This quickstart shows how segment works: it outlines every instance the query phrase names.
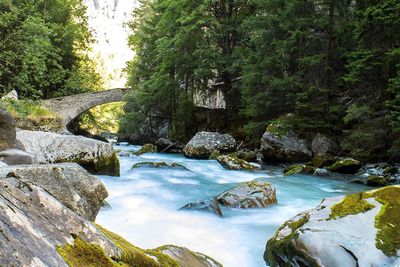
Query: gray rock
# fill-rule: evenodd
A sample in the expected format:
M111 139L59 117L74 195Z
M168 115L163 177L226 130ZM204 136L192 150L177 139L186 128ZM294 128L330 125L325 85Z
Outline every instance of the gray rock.
M398 217L391 215L394 210L399 210L391 206L399 201L392 198L391 195L400 195L400 187L390 186L379 189L346 197L338 197L326 199L316 208L303 212L284 223L267 243L264 258L269 266L327 266L331 267L356 266L400 266L400 259L397 255L400 253L399 244L394 241L399 239L398 224ZM343 201L350 201L347 203L355 203L352 201L365 201L363 203L346 206ZM390 202L384 209L382 199ZM358 209L365 207L361 210L350 210L353 206ZM377 220L377 215L385 219Z
M108 196L107 191L103 184L98 178L87 173L83 168L76 164L72 163L66 164L27 165L3 167L0 171L0 178L12 177L16 178L22 182L39 186L44 189L67 207L86 219L94 221L102 205L103 200Z
M213 259L203 254L196 252L191 251L186 248L171 245L167 245L156 249L159 251L171 257L178 263L180 267L222 267L222 265Z
M216 199L213 198L208 200L203 200L187 204L179 210L187 210L204 211L213 213L221 217L223 216L223 214Z
M57 246L63 246L74 242L73 236L79 237L87 242L97 245L103 249L106 255L118 259L121 255L121 250L111 241L93 224L69 209L43 189L29 182L23 182L15 178L8 178L0 179L0 227L1 231L0 246L0 266L68 266L58 253Z
M136 132L130 133L119 134L118 138L118 142L127 142L134 145L142 145L148 143L154 143L160 138L167 138L169 129L169 121L161 118L151 117L153 118L148 118L138 127Z
M186 157L193 158L204 159L208 159L212 151L227 152L231 152L235 150L236 146L236 141L231 135L227 134L222 134L214 132L198 132L186 145L184 149L184 153Z
M77 163L89 171L95 173L113 175L119 175L119 162L115 152L111 144L87 138L81 136L65 135L47 132L31 131L22 130L17 132L17 139L22 143L26 150L28 152L35 155L39 163L50 163L73 162Z
M17 101L18 99L18 94L16 90L13 90L11 91L0 99L4 100L12 100Z
M3 110L0 109L0 151L8 149L13 148L16 146L16 136L15 121L7 111Z
M304 140L300 139L295 135L293 133L289 132L283 135L277 135L273 133L266 131L261 140L261 152L263 155L263 160L266 162L306 162L311 160L311 152L308 148Z
M269 183L265 182L255 181L246 182L224 192L218 196L216 198L220 204L230 207L235 208L263 208L273 204L277 203L276 194L275 188Z
M315 169L315 170L313 175L318 176L329 176L329 171L323 168L319 168Z
M172 142L171 140L164 138L159 138L155 143L159 152L172 153L181 153L182 151L182 147L178 146L177 142Z
M318 133L314 138L312 142L312 152L316 155L328 155L335 156L339 152L339 148L336 142L332 140L326 136L322 134Z
M27 152L17 149L9 149L1 151L0 152L0 160L9 165L15 165L32 164L37 163L35 156Z
M259 169L262 167L258 164L254 163L250 163L233 155L222 155L217 157L217 161L225 168L232 170L252 170Z

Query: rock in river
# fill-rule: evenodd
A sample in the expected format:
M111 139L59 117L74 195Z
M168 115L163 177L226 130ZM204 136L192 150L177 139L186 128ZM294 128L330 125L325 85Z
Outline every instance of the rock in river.
M264 259L271 266L325 266L329 267L386 266L400 266L400 219L400 186L388 186L383 188L368 192L326 199L317 207L308 211L301 213L283 224L276 233L267 243Z
M224 168L232 170L252 170L259 169L262 167L258 164L254 163L250 163L242 159L241 159L234 155L222 155L217 157L217 160Z
M184 149L184 153L186 157L192 158L203 159L208 159L213 151L226 152L232 152L236 147L236 141L231 135L227 134L222 134L215 132L198 132L186 145Z
M191 251L186 248L171 245L168 245L157 248L157 250L169 256L174 259L178 263L180 267L222 267L222 265L213 259L203 254L196 252Z
M119 176L119 162L115 152L111 144L87 138L81 136L65 135L47 132L21 130L17 132L17 138L23 145L26 151L35 155L39 163L52 163L73 162L77 163L89 171L95 173Z
M277 203L276 194L275 188L271 184L267 182L253 181L243 183L235 187L224 192L218 196L216 198L220 204L230 207L235 208L263 208L273 204Z
M213 213L221 217L223 216L222 212L219 206L218 201L214 198L210 198L212 199L199 201L187 204L179 210L190 210L205 211Z

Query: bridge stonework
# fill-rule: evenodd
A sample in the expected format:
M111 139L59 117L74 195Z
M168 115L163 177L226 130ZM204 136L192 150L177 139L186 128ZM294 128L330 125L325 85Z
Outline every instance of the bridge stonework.
M63 118L63 126L66 130L66 126L73 120L78 117L83 113L88 110L94 107L104 104L123 101L125 94L131 89L125 88L117 88L108 90L84 93L75 95L68 96L55 98L42 101L43 106L56 113Z

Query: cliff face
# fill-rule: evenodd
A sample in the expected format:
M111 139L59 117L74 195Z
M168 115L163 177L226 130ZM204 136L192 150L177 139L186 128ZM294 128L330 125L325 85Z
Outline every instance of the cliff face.
M126 78L122 73L123 68L125 68L127 62L133 58L133 53L128 46L128 40L129 30L126 24L131 18L132 11L139 5L138 0L84 0L84 2L87 7L87 12L89 25L93 32L96 40L93 49L92 56L99 58L100 62L103 62L103 69L102 71L106 78L110 77L110 80L107 85L112 88L125 86Z

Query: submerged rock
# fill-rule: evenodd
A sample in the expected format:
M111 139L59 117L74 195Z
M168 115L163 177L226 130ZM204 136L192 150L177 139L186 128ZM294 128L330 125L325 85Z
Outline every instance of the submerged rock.
M350 158L345 158L347 159L342 159L337 161L333 164L327 168L328 171L340 173L345 174L354 174L360 169L362 165L361 162Z
M9 149L1 151L0 152L0 160L9 165L13 165L32 164L37 163L35 156L27 152L17 149Z
M214 150L221 152L232 152L236 147L236 141L231 135L227 134L222 134L215 132L198 132L186 145L183 151L186 157L192 158L203 159L208 159L211 154Z
M89 171L95 173L119 176L119 161L111 144L79 136L57 134L48 132L30 131L22 130L17 132L17 139L22 143L26 150L28 152L35 155L39 163L52 163L73 162L77 163Z
M275 188L268 182L252 181L250 182L246 182L224 192L218 196L216 198L220 204L230 207L235 208L263 208L273 204L277 203L276 194Z
M151 144L145 144L136 152L133 153L138 156L146 153L156 153L157 151L157 147L155 145Z
M218 201L214 198L207 200L203 200L187 204L179 210L187 210L204 211L213 213L221 217L223 216L223 214L219 206Z
M267 264L273 267L278 266L327 266L332 267L355 266L395 266L400 265L400 260L398 256L400 252L400 222L399 218L400 214L400 186L389 186L377 190L346 196L324 199L319 206L314 209L301 213L283 224L276 233L267 243L264 258Z
M133 169L143 167L147 167L160 168L164 167L173 168L179 168L188 170L186 167L180 164L176 163L158 162L140 162L134 164L131 169Z
M252 170L259 169L262 167L258 164L254 163L250 163L242 159L239 159L237 156L233 155L222 155L217 157L217 161L225 168L232 170Z
M103 200L108 196L107 191L103 184L98 178L87 173L88 172L78 165L73 163L66 164L27 165L23 166L11 166L0 169L0 178L10 177L17 178L20 182L25 182L39 186L76 213L86 219L93 221L101 208Z
M222 267L222 265L213 259L203 254L196 252L191 251L186 248L171 245L167 245L155 249L171 257L178 263L180 267Z
M267 162L306 162L311 160L311 152L308 148L304 140L300 139L294 134L290 131L284 134L280 135L267 129L263 136L261 140L261 152L263 155L263 160Z
M313 175L318 176L329 176L329 171L324 168L316 168L313 174Z
M0 151L8 149L13 148L16 146L16 136L15 121L7 111L0 109Z

